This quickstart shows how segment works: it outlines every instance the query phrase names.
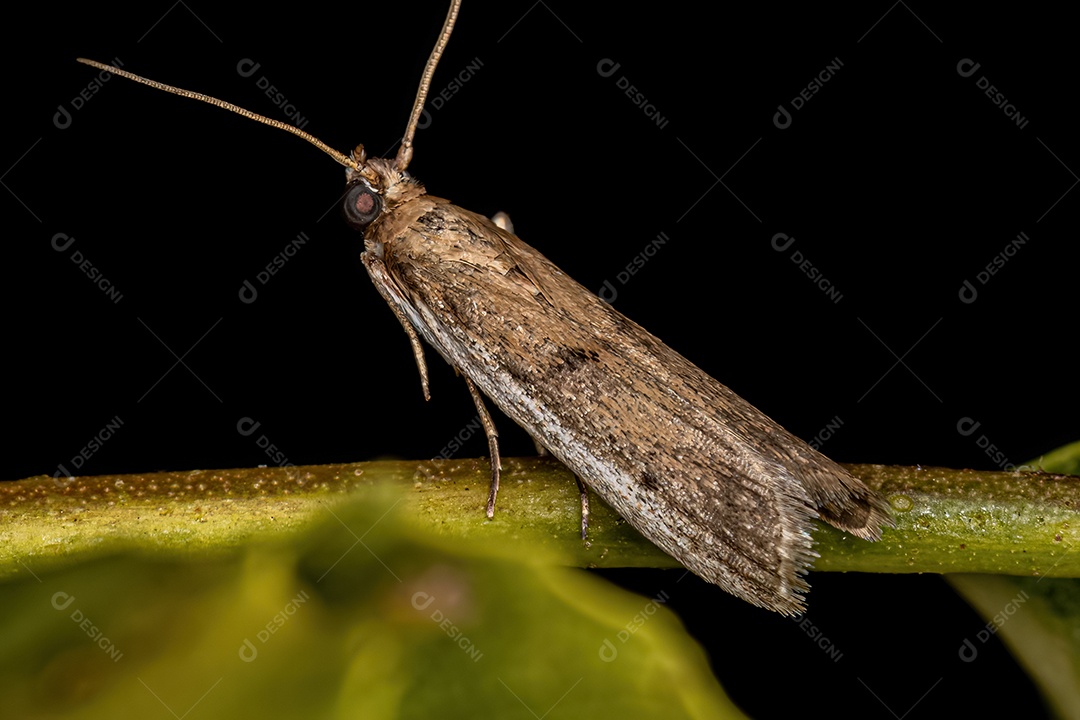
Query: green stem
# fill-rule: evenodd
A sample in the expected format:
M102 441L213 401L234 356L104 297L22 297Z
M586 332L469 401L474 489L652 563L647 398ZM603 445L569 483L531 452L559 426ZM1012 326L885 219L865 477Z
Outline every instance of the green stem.
M0 577L26 566L37 567L115 548L164 549L186 552L222 551L256 538L284 533L329 516L329 506L375 485L400 487L411 507L401 516L448 537L518 546L524 553L542 548L568 564L597 567L672 567L677 565L594 497L588 547L579 540L579 500L572 474L555 461L541 458L504 459L503 481L494 521L484 518L489 472L486 460L368 462L344 465L203 471L58 479L41 477L0 484ZM1080 477L1035 473L1006 473L853 464L847 468L889 499L897 524L877 543L864 542L824 525L814 532L820 557L814 568L826 571L970 573L1080 577L1080 563L1077 506L1080 501Z

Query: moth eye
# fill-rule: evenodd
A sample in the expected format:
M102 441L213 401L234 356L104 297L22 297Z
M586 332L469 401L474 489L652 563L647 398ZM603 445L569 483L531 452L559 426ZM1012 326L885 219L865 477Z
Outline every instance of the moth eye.
M362 182L358 181L351 184L346 191L342 208L347 223L355 230L362 231L380 215L382 208L382 198L367 185Z

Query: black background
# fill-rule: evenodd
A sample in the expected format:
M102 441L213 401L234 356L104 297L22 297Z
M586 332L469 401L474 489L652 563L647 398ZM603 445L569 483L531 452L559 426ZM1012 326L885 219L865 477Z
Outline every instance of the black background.
M437 94L472 61L482 64L418 134L412 170L432 192L480 213L509 212L520 235L590 289L616 284L616 306L804 439L841 420L822 450L839 461L998 468L975 441L984 434L1015 465L1080 437L1080 428L1064 409L1073 404L1077 181L1080 158L1074 123L1074 25L1063 9L864 4L856 9L803 5L738 7L668 3L644 13L619 3L577 3L468 5L432 86ZM78 471L91 474L278 464L235 427L249 416L294 465L435 455L475 414L463 383L431 352L433 401L424 403L408 342L358 262L363 241L343 226L336 209L345 171L304 142L215 109L113 78L76 110L74 100L99 74L73 58L118 59L131 71L283 117L256 82L264 76L307 121L306 129L344 152L363 141L374 156L390 150L403 129L421 71L445 12L444 3L304 5L297 11L150 2L137 10L40 8L8 19L25 44L7 47L6 121L0 202L5 231L6 426L3 480L58 472L114 417L124 424ZM825 704L842 715L919 717L957 707L977 713L1040 708L1034 688L1000 645L990 644L974 663L960 663L957 650L984 623L936 576L813 575L809 618L845 654L834 663L796 624L740 602L701 582L666 572L618 571L607 575L652 597L662 589L709 651L716 673L739 705L759 717ZM237 292L302 231L310 241L245 305ZM124 296L115 304L70 261L76 249ZM984 285L976 275L1022 231L1030 240ZM976 85L985 75L1028 120L1020 129ZM498 414L504 455L532 454L529 438ZM800 110L790 101L837 57L843 66ZM835 304L790 259L796 249L843 295ZM617 276L661 231L670 240L623 285ZM617 85L631 82L667 122L660 128ZM790 128L772 123L780 103L793 113ZM797 238L784 253L770 245L776 232ZM964 416L982 424L972 437L956 431ZM965 279L979 290L973 304L958 297ZM956 71L965 57L981 65L970 78ZM76 240L62 253L51 244L58 232ZM250 78L236 72L245 58L260 64ZM609 78L596 71L604 58L620 64ZM463 454L487 454L479 435ZM63 129L54 120L60 105L72 116Z

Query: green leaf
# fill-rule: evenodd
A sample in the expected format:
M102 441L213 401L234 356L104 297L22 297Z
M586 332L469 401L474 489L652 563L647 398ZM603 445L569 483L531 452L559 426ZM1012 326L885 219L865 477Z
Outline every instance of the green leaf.
M962 660L978 663L980 649L989 640L998 634L1041 689L1057 715L1071 718L1080 717L1080 579L1044 576L1023 578L1019 577L957 574L946 576L950 583L982 616L987 625L972 632L958 651ZM1058 449L1028 463L1045 471L1066 474L1080 474L1080 441ZM1078 501L1074 499L1072 525L1076 525L1080 517L1076 512Z
M110 552L68 567L33 568L7 578L0 592L0 684L5 716L82 718L153 717L267 717L354 718L663 716L672 718L741 717L713 679L705 655L659 598L649 599L620 590L580 570L557 566L542 550L525 557L502 543L483 544L435 534L401 518L402 493L372 487L346 503L321 505L312 528L270 541L248 541L231 551L180 556L174 551Z

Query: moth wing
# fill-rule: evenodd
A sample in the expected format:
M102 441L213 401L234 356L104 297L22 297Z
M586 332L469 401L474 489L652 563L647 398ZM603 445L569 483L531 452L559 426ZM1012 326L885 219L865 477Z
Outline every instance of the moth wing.
M876 538L889 517L883 502L860 481L789 433L754 407L561 271L537 250L478 215L435 199L394 240L385 263L419 332L454 366L469 376L488 397L579 476L634 527L698 575L753 603L789 614L801 612L806 572L815 556L810 533L815 516L865 538Z

